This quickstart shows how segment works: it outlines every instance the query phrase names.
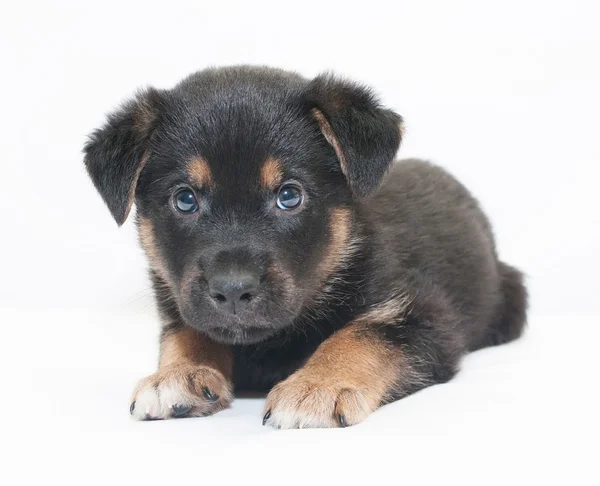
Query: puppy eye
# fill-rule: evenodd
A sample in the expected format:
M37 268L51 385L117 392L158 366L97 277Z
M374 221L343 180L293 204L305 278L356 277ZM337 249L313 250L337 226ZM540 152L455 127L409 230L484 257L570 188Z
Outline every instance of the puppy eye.
M294 184L284 184L280 189L277 198L277 205L280 209L285 210L292 210L298 208L302 204L303 200L303 196L302 189L298 185Z
M182 189L175 194L174 199L174 204L178 211L186 213L191 213L197 211L199 206L195 196L193 192L189 189Z

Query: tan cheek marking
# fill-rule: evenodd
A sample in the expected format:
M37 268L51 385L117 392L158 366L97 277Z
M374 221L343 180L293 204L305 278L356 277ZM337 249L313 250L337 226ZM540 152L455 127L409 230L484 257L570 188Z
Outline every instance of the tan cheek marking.
M314 117L319 125L320 129L328 143L332 146L339 160L342 172L348 178L347 166L345 157L340 144L330 124L323 113L316 108L311 111Z
M260 182L262 186L271 190L275 190L281 184L283 177L283 173L280 162L273 158L268 158L264 163L261 169L260 178Z
M231 352L227 346L216 342L192 328L186 326L165 335L161 342L159 368L175 365L192 364L208 366L218 370L228 379L231 379L233 363Z
M162 257L157 246L154 234L154 230L152 222L147 218L141 215L138 219L138 231L141 245L145 252L149 261L151 267L167 284L171 285L166 263Z
M350 210L343 208L335 208L330 210L329 215L329 229L330 237L328 245L322 259L317 268L317 272L321 280L325 279L345 262L350 255L349 249L349 245L351 229L351 215Z
M191 182L195 185L199 187L214 187L214 182L210 168L206 160L200 157L197 157L190 160L188 164L188 175Z

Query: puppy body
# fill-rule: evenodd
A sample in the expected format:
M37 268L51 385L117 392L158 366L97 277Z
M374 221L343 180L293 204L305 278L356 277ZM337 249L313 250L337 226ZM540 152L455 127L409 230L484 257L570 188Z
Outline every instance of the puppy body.
M396 399L427 384L447 381L455 374L460 357L469 351L510 341L519 336L525 319L525 297L521 273L498 260L490 224L476 201L462 185L442 169L424 161L403 160L396 163L388 178L375 194L355 209L353 228L358 246L348 267L338 274L330 292L334 297L326 300L329 312L319 318L309 311L298 319L302 332L293 331L279 338L253 346L234 346L236 385L241 388L267 390L301 366L323 340L338 329L362 316L374 316L359 323L360 331L370 338L382 340L386 345L407 350L407 355L414 355L411 365L414 384L398 382L399 390L389 390L388 400Z
M525 323L526 295L520 272L498 260L489 222L467 190L442 169L416 159L392 163L401 139L401 117L381 107L367 88L326 76L311 81L279 70L241 67L199 72L168 92L149 90L111 116L107 125L93 134L86 148L86 166L117 222L123 222L135 197L140 240L147 254L163 324L159 371L138 384L130 411L137 418L163 418L211 414L229 405L235 390L268 390L264 422L277 427L325 427L357 424L380 405L454 376L462 354L486 346L507 342L519 336Z

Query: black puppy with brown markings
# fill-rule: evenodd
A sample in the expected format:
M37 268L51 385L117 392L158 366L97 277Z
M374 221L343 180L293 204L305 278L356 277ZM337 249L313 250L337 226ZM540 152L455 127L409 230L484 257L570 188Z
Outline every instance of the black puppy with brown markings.
M401 116L382 107L367 88L326 75L309 81L295 74L269 68L235 67L197 72L168 92L149 88L109 117L106 125L92 134L85 148L85 164L94 183L119 225L124 222L135 199L140 239L150 261L152 279L163 324L158 371L140 382L134 393L130 412L137 419L160 419L211 414L228 406L235 390L268 390L263 423L282 428L344 426L359 423L378 407L433 384L445 382L455 375L460 358L469 351L510 341L521 334L525 321L526 293L520 272L498 260L489 223L469 191L444 171L426 162L408 160L392 165L401 140Z

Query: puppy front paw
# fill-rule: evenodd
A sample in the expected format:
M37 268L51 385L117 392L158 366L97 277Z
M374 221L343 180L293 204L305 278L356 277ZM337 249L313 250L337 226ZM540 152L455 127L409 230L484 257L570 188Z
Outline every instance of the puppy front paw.
M340 381L332 377L314 375L304 370L300 370L284 381L275 386L267 396L263 425L267 424L277 428L317 428L344 427L356 424L362 421L374 410L379 406L379 400L372 391L355 383Z
M141 380L135 389L130 407L130 413L136 420L151 420L210 415L227 407L233 399L232 384L218 371L210 367L194 365L173 365L158 371L154 374Z

